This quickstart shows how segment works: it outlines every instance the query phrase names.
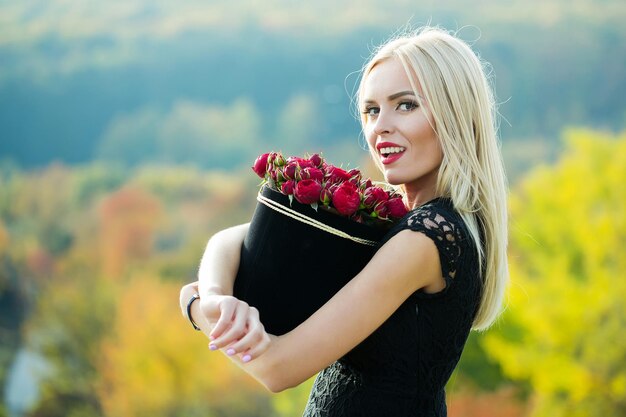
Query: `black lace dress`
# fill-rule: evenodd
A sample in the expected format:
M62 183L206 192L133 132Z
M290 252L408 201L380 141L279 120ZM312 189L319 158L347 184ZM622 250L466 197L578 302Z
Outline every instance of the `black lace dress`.
M382 326L346 355L318 374L304 412L305 417L321 416L328 417L404 416L441 417L447 414L444 387L459 360L479 304L481 288L476 250L465 224L448 199L437 198L411 211L390 231L380 245L400 231L407 229L423 233L434 241L438 249L446 289L433 295L420 291L414 292Z

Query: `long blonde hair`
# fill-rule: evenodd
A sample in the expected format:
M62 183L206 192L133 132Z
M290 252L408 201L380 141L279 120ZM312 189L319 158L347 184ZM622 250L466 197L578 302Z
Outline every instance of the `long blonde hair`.
M500 312L508 279L508 268L506 255L507 237L506 179L497 137L496 106L494 95L487 78L484 64L464 41L438 28L424 27L412 34L397 37L378 48L363 68L357 99L361 104L364 81L374 66L387 59L394 58L401 62L412 85L416 98L420 100L418 86L422 87L422 93L431 110L435 129L443 151L443 160L439 169L437 181L437 195L451 198L455 208L462 216L477 247L483 289L479 308L473 323L473 329L484 330L494 322ZM481 228L485 240L481 242Z

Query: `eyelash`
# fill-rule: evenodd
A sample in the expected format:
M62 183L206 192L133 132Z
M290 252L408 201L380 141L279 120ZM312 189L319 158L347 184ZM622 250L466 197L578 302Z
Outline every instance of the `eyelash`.
M411 111L419 107L418 103L414 101L404 101L397 104L396 110L397 110L402 106L407 104L409 108L403 111ZM375 106L370 106L372 107L366 107L362 113L368 116L372 116L373 115L369 113L373 110L379 110L379 108Z

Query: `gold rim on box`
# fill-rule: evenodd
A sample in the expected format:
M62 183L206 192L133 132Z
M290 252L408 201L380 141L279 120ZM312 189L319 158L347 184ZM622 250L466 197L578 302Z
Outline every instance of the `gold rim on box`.
M376 246L377 242L353 236L347 233L316 220L294 210L270 199L264 196L259 192L257 196L257 201L267 206L267 207L296 220L314 227L342 238L348 239L357 243L370 246Z

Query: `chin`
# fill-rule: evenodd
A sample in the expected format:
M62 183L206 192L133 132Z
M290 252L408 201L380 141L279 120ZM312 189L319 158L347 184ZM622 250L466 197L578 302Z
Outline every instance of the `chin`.
M405 181L392 174L386 172L382 175L384 175L385 181L389 184L397 186L404 184Z

